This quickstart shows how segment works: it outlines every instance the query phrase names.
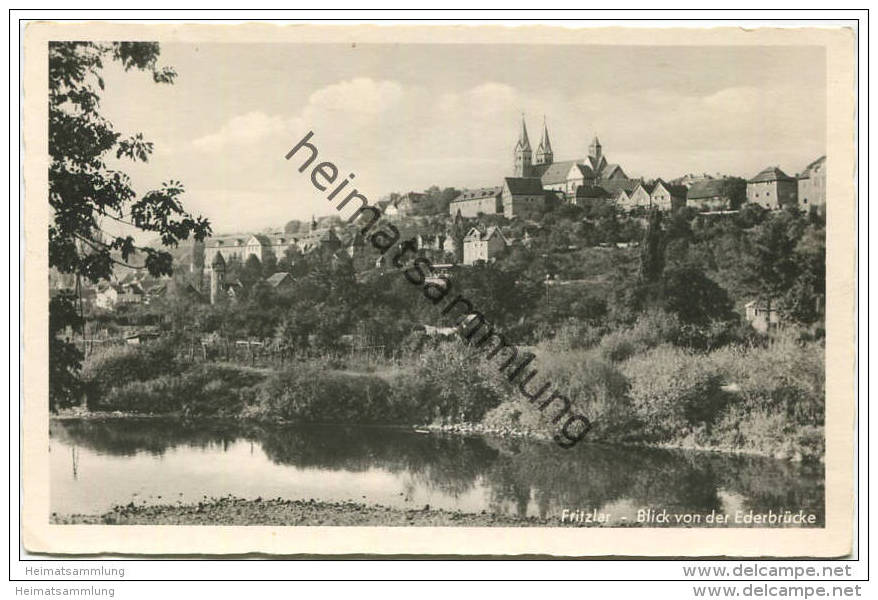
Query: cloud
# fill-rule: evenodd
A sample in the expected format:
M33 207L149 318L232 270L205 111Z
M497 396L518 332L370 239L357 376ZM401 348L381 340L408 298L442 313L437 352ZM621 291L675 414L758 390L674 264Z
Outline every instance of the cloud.
M191 145L196 149L202 151L219 151L229 146L236 146L244 144L251 144L259 141L270 135L286 128L287 124L283 118L278 116L270 116L258 111L254 111L246 114L233 117L216 132L193 140Z
M367 78L356 78L348 81L344 81L321 88L310 95L307 109L318 107L323 111L334 112L340 112L344 114L357 113L372 115L388 111L393 111L402 101L406 93L402 85L396 82L385 80L377 81Z
M261 203L258 213L269 212L265 205L293 195L296 215L326 214L328 203L282 156L310 130L322 160L332 160L343 173L355 172L357 188L374 200L391 191L423 189L431 185L462 187L493 185L512 170L514 145L522 112L526 113L531 142L535 147L542 132L542 116L546 114L556 161L584 157L593 135L598 134L609 160L620 163L629 175L671 178L687 172L721 172L749 176L768 164L777 164L793 172L823 152L824 134L814 118L826 109L822 99L801 102L801 88L740 85L701 94L666 88L617 93L590 90L585 79L579 94L569 95L550 88L528 92L508 84L489 81L464 89L439 91L420 85L360 77L332 83L312 92L300 108L284 113L257 110L231 117L210 134L192 141L187 150L193 173L185 177L200 189L254 189L255 196L214 194L230 220L236 211L224 209L234 204L241 212Z

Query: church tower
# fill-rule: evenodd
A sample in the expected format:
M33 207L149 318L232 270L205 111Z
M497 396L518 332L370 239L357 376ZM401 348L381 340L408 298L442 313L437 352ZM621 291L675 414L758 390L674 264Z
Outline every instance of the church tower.
M210 285L210 303L214 305L221 301L224 289L226 265L225 261L221 253L217 252L211 264Z
M521 130L519 138L515 148L515 164L514 173L515 177L530 177L532 161L531 163L532 152L527 133L524 117L522 114Z
M553 153L550 142L547 126L544 118L544 128L541 139L536 152L534 163L536 165L551 165L553 161Z
M589 157L595 159L595 162L599 162L602 155L602 147L596 134L589 148Z

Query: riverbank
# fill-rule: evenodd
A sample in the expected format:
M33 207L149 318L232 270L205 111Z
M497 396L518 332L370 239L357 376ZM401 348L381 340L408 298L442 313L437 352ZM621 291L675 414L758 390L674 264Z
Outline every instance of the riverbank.
M377 428L411 431L421 434L465 436L480 436L504 439L520 439L533 441L550 442L553 438L548 434L537 430L507 426L492 426L481 423L459 423L457 424L432 424L410 425L386 424L339 424L345 426L354 426L366 428ZM90 411L82 407L61 410L49 418L60 421L75 420L92 421L115 420L159 420L169 418L187 418L191 420L204 420L214 422L250 423L256 426L265 425L268 421L263 418L241 417L210 417L206 416L186 417L178 413L154 414L145 414L117 411ZM715 447L705 446L692 443L609 442L602 440L595 442L584 442L611 446L641 448L648 448L739 456L751 456L769 458L797 463L803 461L802 454L764 451L749 448ZM271 421L272 425L294 424L296 422L281 419ZM823 455L811 461L823 464Z
M52 515L51 522L57 524L150 525L259 525L296 526L391 526L532 527L558 526L557 520L517 517L486 512L468 513L430 508L428 504L418 509L398 509L380 505L370 505L353 502L327 502L312 500L257 499L251 500L228 496L185 505L119 506L106 513L98 515Z
M89 410L98 413L178 416L185 419L217 418L256 423L315 423L388 426L458 434L551 440L558 431L558 414L546 413L523 399L520 393L488 363L453 344L422 349L417 362L388 364L384 370L358 371L351 365L328 366L325 361L313 360L278 369L259 369L226 363L178 363L171 350L158 345L152 347L111 349L90 358L84 370ZM592 426L584 438L592 442L758 455L796 462L822 462L825 450L823 419L825 389L822 372L822 348L816 341L805 344L789 336L779 337L765 347L724 347L704 354L651 339L636 351L612 337L589 349L536 349L543 379L565 390L564 400L551 405L552 412L561 408L588 416ZM632 329L629 336L662 328L647 323Z

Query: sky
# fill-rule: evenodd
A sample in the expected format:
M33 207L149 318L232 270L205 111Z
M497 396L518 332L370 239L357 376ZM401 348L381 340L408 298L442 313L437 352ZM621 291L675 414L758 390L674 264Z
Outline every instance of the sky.
M137 192L143 193L172 178L184 182L186 209L210 219L215 233L259 231L336 212L326 198L285 154L311 130L321 159L335 163L342 175L354 172L356 188L373 203L388 193L424 189L432 185L458 188L497 185L513 171L513 150L524 113L534 151L546 119L556 161L585 157L592 138L598 134L609 162L619 163L629 176L672 179L687 173L724 173L748 178L770 165L793 175L826 151L826 82L824 49L815 46L695 47L472 44L163 44L159 64L173 66L179 75L173 86L156 84L148 74L107 66L101 112L124 134L140 132L156 146L149 163L117 165L131 175Z

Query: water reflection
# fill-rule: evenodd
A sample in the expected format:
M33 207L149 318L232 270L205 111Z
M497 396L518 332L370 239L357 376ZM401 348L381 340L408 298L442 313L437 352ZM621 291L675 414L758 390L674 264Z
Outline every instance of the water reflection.
M408 508L422 505L473 512L486 511L559 519L563 509L610 512L612 524L631 524L643 509L696 514L801 510L816 515L818 527L824 522L823 468L763 458L584 444L566 451L550 443L474 437L428 435L394 429L334 426L301 426L267 427L224 422L194 422L122 419L102 421L68 420L51 422L52 510L62 514L74 512L96 513L126 502L185 502L229 493L246 497L312 498L333 501L350 499Z

